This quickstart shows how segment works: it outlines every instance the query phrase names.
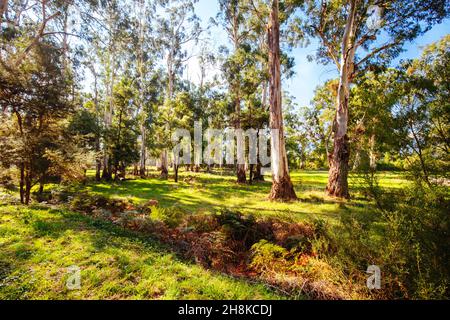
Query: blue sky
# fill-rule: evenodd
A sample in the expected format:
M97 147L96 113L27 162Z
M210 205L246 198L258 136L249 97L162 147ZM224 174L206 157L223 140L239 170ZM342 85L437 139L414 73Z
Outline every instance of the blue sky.
M284 81L283 85L284 89L289 91L295 98L296 102L301 106L305 106L309 104L314 94L315 88L327 80L337 76L336 68L331 64L326 66L307 61L307 56L315 53L317 42L312 42L311 45L305 48L295 48L291 54L295 59L295 77ZM424 35L418 38L413 43L408 43L405 47L406 51L393 63L397 63L402 59L416 58L420 56L423 47L442 38L446 34L450 33L450 20L446 20L444 23L434 26L434 28ZM205 26L211 17L215 17L219 9L217 0L200 0L196 5L196 13L202 20ZM212 29L212 40L215 47L227 43L226 35L222 31L217 29ZM194 58L189 65L189 71L191 80L195 81L195 74L198 67Z

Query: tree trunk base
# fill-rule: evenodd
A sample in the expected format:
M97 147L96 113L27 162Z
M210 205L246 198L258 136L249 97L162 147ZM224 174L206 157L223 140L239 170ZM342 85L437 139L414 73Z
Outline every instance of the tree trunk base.
M161 168L161 171L160 178L164 179L168 179L168 172L167 168Z
M237 173L237 183L241 184L245 184L247 181L246 177L246 173L245 170L239 170L238 168Z
M112 179L112 173L109 171L105 171L105 169L102 173L102 179L107 181L111 181Z
M275 201L291 201L296 200L298 199L295 192L293 185L290 179L290 178L287 177L278 182L274 181L272 185L272 188L269 197L270 200Z
M349 199L350 197L348 186L348 181L349 159L350 155L349 148L348 138L349 137L345 136L341 138L336 138L334 142L334 149L333 154L331 157L328 184L326 188L326 191L329 196L341 198Z
M261 170L262 168L260 164L259 163L256 167L256 169L254 173L253 180L254 181L261 182L265 181L264 179L264 175L261 174Z

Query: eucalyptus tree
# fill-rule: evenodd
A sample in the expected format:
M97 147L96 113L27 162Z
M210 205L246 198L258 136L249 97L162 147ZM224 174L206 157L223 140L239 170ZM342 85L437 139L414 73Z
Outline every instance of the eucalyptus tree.
M410 41L430 29L433 24L441 22L448 14L448 2L444 0L423 1L419 0L406 1L400 0L351 0L341 1L309 0L304 3L305 17L303 24L303 29L307 34L320 38L320 45L316 55L319 62L326 63L334 63L338 71L340 80L336 102L336 113L333 130L334 134L334 146L331 161L327 190L328 195L345 198L349 198L348 181L350 150L348 133L350 88L356 77L369 69L378 68L388 65L393 59L399 55L405 42Z
M236 130L240 130L242 125L241 122L241 109L243 90L242 86L243 78L242 71L245 67L245 63L248 61L246 53L248 47L244 46L250 32L246 23L246 10L243 6L242 1L238 0L219 0L220 11L217 16L216 20L220 22L226 32L231 43L233 52L224 63L224 75L229 84L229 91L234 104L234 110L232 122ZM246 177L245 164L238 160L236 167L237 183L246 183ZM242 149L242 144L238 140L237 149L238 158L245 152Z
M131 30L131 55L133 74L135 79L134 83L137 95L134 100L137 108L136 116L138 119L140 130L140 155L138 167L135 171L142 177L146 176L147 147L152 114L154 90L154 77L156 73L156 66L159 56L154 23L157 1L141 0L134 0L136 5L133 14Z
M271 130L271 143L272 187L269 198L273 200L280 200L287 201L297 199L292 182L290 178L285 142L285 132L283 120L282 103L282 77L283 73L287 76L291 75L292 59L289 59L286 53L302 36L294 32L295 38L289 37L289 31L292 27L295 20L295 12L299 5L298 1L293 0L285 1L274 0L268 1L263 0L259 1L247 0L243 2L247 11L251 12L253 17L258 21L259 31L266 30L267 34L265 38L267 42L267 65L269 84L269 127ZM262 101L265 99L263 92Z
M177 87L177 77L180 76L187 61L192 58L191 54L187 51L187 46L197 43L202 32L200 25L200 20L194 10L194 5L198 0L172 0L168 1L160 1L164 11L157 19L157 26L156 30L158 42L157 43L165 60L167 79L166 100L173 99L176 93ZM166 178L168 174L168 153L166 148L161 149L161 176ZM162 135L161 138L167 140L171 138L166 135Z
M103 131L102 148L103 146L103 165L102 178L106 180L112 179L112 172L113 166L111 159L113 151L111 145L114 140L111 133L115 112L115 108L114 89L118 80L129 65L130 58L130 54L128 46L131 41L131 32L130 11L129 7L116 0L101 2L95 16L99 26L95 32L90 33L90 37L92 37L98 47L96 51L100 68L101 80L104 91L104 99L102 99Z
M269 66L270 74L270 129L272 130L271 139L271 149L272 171L273 182L269 198L273 200L293 200L297 199L293 185L290 178L285 143L284 126L283 122L282 103L281 65L280 44L280 31L279 0L272 0L271 3L268 27Z

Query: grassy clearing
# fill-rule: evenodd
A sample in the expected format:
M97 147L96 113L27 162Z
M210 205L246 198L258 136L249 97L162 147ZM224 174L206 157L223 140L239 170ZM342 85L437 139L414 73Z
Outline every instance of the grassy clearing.
M360 194L361 182L355 177L350 179L354 199L350 202L342 201L327 197L324 192L327 181L328 172L322 171L304 171L292 173L291 177L300 200L293 203L280 203L268 201L267 197L270 191L271 185L270 181L263 182L252 185L239 185L235 183L236 177L229 175L180 172L180 182L176 183L170 180L162 180L157 178L126 181L118 183L90 183L80 189L98 194L121 198L128 198L136 202L144 202L150 199L158 200L161 207L169 208L175 205L189 213L211 213L222 207L238 210L244 213L265 217L273 216L290 221L301 221L319 218L331 221L339 219L341 213L346 212L362 213L371 211L374 207ZM380 178L380 186L390 188L400 188L408 183L400 173L381 173Z
M2 205L0 211L0 299L233 299L275 299L282 298L262 285L249 283L205 270L198 266L181 261L172 253L156 242L108 223L97 221L66 210L54 209L42 206L34 206L30 208ZM82 278L81 290L71 291L66 288L66 282L69 275L67 268L75 264L81 268Z
M0 299L274 299L285 298L262 284L237 279L205 269L198 265L181 260L167 247L141 234L125 230L108 222L101 221L72 212L62 207L40 206L26 207L0 204ZM360 195L360 185L358 179L350 179L354 198L351 202L343 202L324 196L327 172L293 172L292 177L300 200L293 203L274 203L267 200L271 184L267 182L250 185L236 185L234 176L229 175L182 172L179 184L157 178L132 180L116 183L90 183L71 187L77 191L117 198L127 198L136 203L144 203L152 199L158 200L160 207L168 209L176 207L187 214L208 214L224 207L260 217L275 217L294 222L310 221L318 217L333 224L343 216L354 215L372 217L373 206ZM82 290L71 291L66 288L67 268L73 265L79 266L82 271ZM400 188L407 183L400 174L384 173L380 181L383 187Z

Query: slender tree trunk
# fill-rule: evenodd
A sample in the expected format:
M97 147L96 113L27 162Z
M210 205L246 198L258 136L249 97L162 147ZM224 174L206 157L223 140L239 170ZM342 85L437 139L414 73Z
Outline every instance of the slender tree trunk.
M240 92L239 85L237 85L234 91L235 91L236 98L235 103L235 129L240 131L241 127L241 105ZM237 163L236 168L237 178L237 182L242 184L247 182L246 181L246 175L245 164L243 164ZM239 155L245 152L245 146L243 150L242 151L239 142L237 148L238 159L240 158Z
M120 178L124 180L126 179L126 168L127 168L125 164L122 162L120 165Z
M66 3L63 6L64 17L63 18L63 27L64 31L63 36L63 64L62 66L64 75L67 76L69 58L68 55L69 50L68 37L68 29L69 9L69 5L70 4Z
M44 185L45 179L44 175L40 177L39 182L39 189L38 191L39 195L42 195L44 191Z
M417 146L417 148L413 148L413 151L418 155L421 167L423 174L423 179L427 184L427 185L431 186L431 182L430 182L428 170L423 156L422 147L420 142L414 129L413 123L409 122L409 126L412 134Z
M330 166L328 182L326 190L328 195L341 198L350 198L348 186L348 178L350 151L347 133L348 123L348 107L350 95L350 85L353 75L355 48L354 43L356 4L356 0L351 0L350 9L348 17L341 47L340 81L338 91L336 107L336 114L334 124L334 147L333 152L330 158Z
M94 65L90 65L91 72L94 78L94 103L95 107L96 119L97 129L95 135L95 141L96 163L96 172L95 177L96 181L100 181L101 179L102 160L101 157L101 145L100 140L101 138L99 129L100 127L100 112L98 100L98 76L96 72L95 67Z
M100 181L101 179L101 172L102 166L101 159L97 158L96 161L96 170L95 179L96 181Z
M261 171L262 169L262 165L260 159L259 151L258 149L257 156L257 162L253 176L253 181L264 181L264 176L263 176ZM259 141L259 130L257 133L257 141Z
M144 61L144 47L145 29L146 1L144 0L140 0L139 3L140 14L139 19L139 40L138 63L138 69L141 86L139 93L139 109L143 118L141 121L141 148L140 152L139 173L140 177L143 178L146 176L146 153L147 133L145 124L146 122L146 113L144 109L144 93L142 84L143 84L145 80Z
M264 175L263 177L261 170L262 172L262 165L258 158L258 162L255 168L254 177L253 176L253 181L264 181Z
M273 0L268 29L269 63L270 71L270 125L272 138L271 141L271 152L273 176L273 182L271 192L269 198L272 200L282 200L287 201L297 199L293 185L290 178L286 153L282 112L281 81L280 50L280 30L278 12L279 14L279 0Z
M369 141L370 147L369 155L370 165L371 170L375 171L377 166L377 157L375 149L376 143L376 139L375 134L372 134Z
M142 136L140 155L140 166L139 173L142 179L143 178L144 178L146 174L145 170L146 164L146 129L144 124L142 124L141 127L141 138Z
M25 192L24 188L25 184L25 172L24 174L25 168L24 163L21 163L20 166L20 200L22 204L25 204Z
M113 100L115 79L116 53L114 39L110 39L109 48L109 61L110 73L108 87L107 85L108 91L109 103L106 110L105 115L105 126L107 130L111 128L114 106L114 98ZM112 179L112 165L110 157L108 150L106 141L105 140L104 158L102 178L108 181ZM112 34L113 32L113 22L110 16L109 29Z
M178 178L179 167L179 164L175 163L174 164L174 169L175 177L174 179L177 184L178 182L179 179Z
M167 149L164 149L161 153L161 178L166 179L168 178L168 164Z
M25 205L29 205L30 201L31 187L31 175L30 168L26 168L25 171L25 199L24 201Z
M240 164L239 161L238 162L236 166L237 182L242 184L247 182L246 181L246 173L245 164ZM236 100L236 123L235 128L236 130L240 130L241 128L240 113L240 100L238 97ZM238 144L237 150L238 158L237 156L238 160L241 157L239 155L245 152L245 146L243 150L242 150L239 143Z
M361 151L359 147L355 152L356 152L353 165L353 170L357 170L360 167L361 163Z

